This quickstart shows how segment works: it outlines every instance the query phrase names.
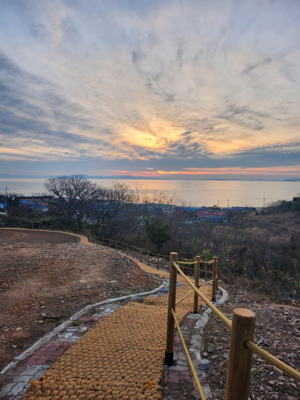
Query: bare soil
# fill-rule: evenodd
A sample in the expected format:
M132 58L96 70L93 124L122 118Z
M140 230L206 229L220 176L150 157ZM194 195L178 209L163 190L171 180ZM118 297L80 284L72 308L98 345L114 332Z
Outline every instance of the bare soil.
M235 308L244 308L252 310L256 315L255 343L290 366L299 371L300 367L300 308L275 303L263 295L251 292L246 289L248 282L242 280L227 288L224 283L220 284L229 291L229 301L220 306L221 311L230 319ZM207 372L207 380L210 384L214 399L225 399L225 393L230 337L230 332L214 313L206 326L201 357L209 359L210 366ZM249 396L250 400L281 399L295 400L299 398L300 384L277 369L253 353L252 371Z
M89 246L79 243L77 237L60 233L0 229L0 330L0 370L42 336L88 304L127 294L136 293L152 289L158 285L159 279L144 272L132 261L116 251L100 246ZM116 288L110 288L109 281L116 281Z

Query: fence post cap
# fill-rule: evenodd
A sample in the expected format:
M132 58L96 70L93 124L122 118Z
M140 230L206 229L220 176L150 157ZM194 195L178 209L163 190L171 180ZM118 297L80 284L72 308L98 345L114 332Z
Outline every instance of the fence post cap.
M241 317L250 318L254 318L256 317L255 313L250 310L242 308L238 308L233 310L233 314L234 314Z

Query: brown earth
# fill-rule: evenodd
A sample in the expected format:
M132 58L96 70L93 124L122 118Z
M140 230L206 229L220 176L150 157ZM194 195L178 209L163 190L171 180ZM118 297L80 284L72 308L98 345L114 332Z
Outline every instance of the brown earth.
M229 291L229 300L218 308L230 319L235 308L244 308L252 310L256 315L255 343L298 371L300 370L300 308L276 303L270 300L266 296L246 290L249 282L243 279L228 287L224 283L220 284ZM230 338L230 332L215 315L212 315L205 329L201 357L210 359L210 366L207 373L207 381L210 383L214 399L221 399L225 398L226 379ZM277 369L254 353L253 357L249 399L262 400L268 399L277 400L282 399L294 400L299 399L300 384Z
M0 370L42 336L88 304L111 298L152 289L158 285L159 279L144 272L131 260L117 252L101 246L89 246L79 243L78 237L60 233L0 229L0 255L1 259L0 276ZM116 281L116 289L111 289L107 283L113 280Z

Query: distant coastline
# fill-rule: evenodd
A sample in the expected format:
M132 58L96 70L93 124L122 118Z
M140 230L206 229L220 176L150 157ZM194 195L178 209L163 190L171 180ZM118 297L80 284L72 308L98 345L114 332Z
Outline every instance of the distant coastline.
M186 178L182 179L178 178L169 178L165 176L159 177L146 177L138 176L140 177L130 175L102 176L98 175L92 176L84 174L75 174L88 179L120 179L127 180L125 179L140 180L172 180L176 181L181 180L204 181L257 181L292 182L300 182L300 178L282 179L251 179L244 177L240 179L226 178ZM14 174L0 173L0 179L47 179L56 177L61 175L32 175ZM65 176L69 176L71 177L76 175L63 175Z

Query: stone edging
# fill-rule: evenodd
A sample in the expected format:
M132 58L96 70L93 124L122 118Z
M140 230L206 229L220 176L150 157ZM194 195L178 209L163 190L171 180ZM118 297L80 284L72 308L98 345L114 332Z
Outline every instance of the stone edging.
M201 359L200 349L201 350L203 335L203 330L209 319L209 314L213 311L207 306L208 308L201 315L192 313L188 314L185 318L190 319L196 321L192 329L192 335L190 336L191 340L189 346L189 352L197 375L206 399L207 400L211 400L213 399L209 384L206 379L206 374L204 370L209 366L208 360ZM163 370L172 371L184 371L188 369L188 364L184 353L182 352L178 353L174 351L174 358L177 359L177 365L171 366L169 367L165 365ZM219 289L222 293L222 295L214 305L219 305L224 303L228 298L228 293L224 288L219 287ZM199 394L194 381L193 380L194 388L192 394L196 399L200 399Z
M201 339L199 344L198 338L194 338L194 341L192 335L191 345L189 350L194 354L193 360L194 367L201 368L202 374L200 382L206 395L206 400L212 399L212 396L209 384L206 380L206 374L203 370L209 367L209 363L205 366L203 362L208 360L202 360L200 350L202 343L203 334L203 330L209 319L209 314L213 312L209 307L201 316L195 324L194 328L200 331ZM228 293L226 290L219 286L219 291L220 289L222 293L222 297L214 305L220 305L224 303L228 298ZM193 393L194 397L199 399L198 392L194 382L195 389Z
M147 296L155 293L159 291L166 286L167 281L165 278L165 282L157 288L152 291L134 294L129 295L115 298L102 301L85 307L73 315L66 321L61 324L52 330L51 332L40 339L29 348L15 358L15 360L10 362L0 373L3 374L8 371L11 367L15 367L19 361L23 360L30 356L39 348L44 344L54 337L54 336L88 311L93 308L101 305L120 301L132 298Z

